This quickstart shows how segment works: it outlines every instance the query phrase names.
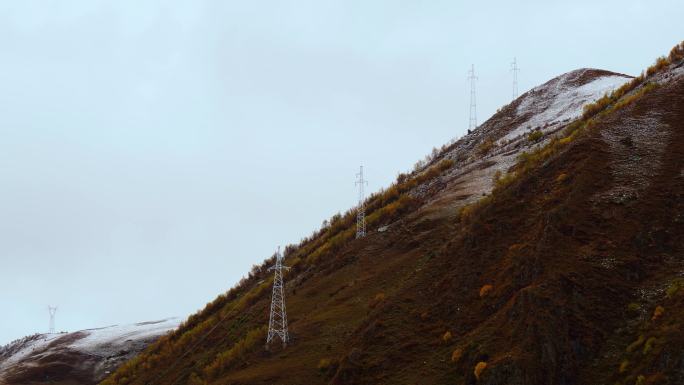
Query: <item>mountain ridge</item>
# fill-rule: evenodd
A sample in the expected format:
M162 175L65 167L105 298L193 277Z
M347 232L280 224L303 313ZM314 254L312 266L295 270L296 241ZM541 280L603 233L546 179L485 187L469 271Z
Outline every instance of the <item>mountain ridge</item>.
M681 224L675 220L681 211L681 176L662 179L658 173L681 167L681 103L668 104L684 96L681 68L684 48L680 45L670 56L608 94L586 102L572 119L550 122L505 142L492 126L512 126L501 119L515 107L510 105L460 141L444 148L412 174L400 176L396 184L368 200L370 228L374 230L361 240L352 240L353 210L332 220L328 226L286 252L287 263L294 268L287 278L287 300L294 342L285 349L263 350L263 337L268 305L269 276L258 266L243 284L214 302L179 329L124 366L103 384L183 383L192 384L297 384L302 382L328 384L431 384L563 384L646 379L659 373L597 372L594 367L622 366L597 354L608 347L612 356L620 355L611 333L622 324L635 287L671 271L649 262L651 242L632 240L652 237L628 208L636 204L642 217L648 207L656 214L649 226L663 228L670 242L661 246L671 260L681 253ZM619 172L636 169L646 185L656 185L666 193L627 197L612 192L623 187L634 188ZM669 133L664 145L672 150L658 152L656 144L645 140L645 147L633 146L627 137L644 137L641 127ZM624 123L643 120L644 106L650 106L650 113L663 115L650 125ZM659 163L640 163L629 157L636 148L643 157L654 153ZM614 146L615 138L602 136L603 128L617 125L622 146ZM678 378L677 366L660 372L660 378ZM653 303L644 300L636 305L650 313ZM650 342L649 354L666 348ZM618 246L608 238L625 239Z

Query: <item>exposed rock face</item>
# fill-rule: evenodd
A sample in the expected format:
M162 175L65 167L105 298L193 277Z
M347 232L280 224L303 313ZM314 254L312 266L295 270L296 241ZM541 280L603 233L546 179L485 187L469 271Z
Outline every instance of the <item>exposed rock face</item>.
M135 356L160 336L176 328L178 324L178 319L168 319L164 320L140 323L132 325L116 326L85 330L71 333L39 334L27 337L2 348L0 352L0 384L7 385L41 383L51 383L81 385L96 384L121 364Z

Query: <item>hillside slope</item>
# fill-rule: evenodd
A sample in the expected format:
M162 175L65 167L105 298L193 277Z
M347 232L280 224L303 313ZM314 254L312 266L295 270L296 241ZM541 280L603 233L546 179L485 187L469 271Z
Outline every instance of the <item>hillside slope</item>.
M681 331L684 297L684 216L684 46L679 46L642 76L632 79L598 70L579 70L562 76L518 98L465 138L443 149L412 175L401 175L395 185L368 200L370 235L353 240L353 211L333 218L328 225L286 252L286 263L292 267L287 276L286 297L293 341L284 349L276 344L264 350L270 285L267 262L253 270L249 277L136 358L128 362L102 384L491 384L680 384L684 382L684 345ZM597 81L610 89L625 85L590 106Z
M45 383L78 385L95 384L112 372L122 363L132 358L160 336L178 327L179 319L167 319L162 321L145 322L132 325L112 326L69 333L38 334L21 339L0 349L0 385Z

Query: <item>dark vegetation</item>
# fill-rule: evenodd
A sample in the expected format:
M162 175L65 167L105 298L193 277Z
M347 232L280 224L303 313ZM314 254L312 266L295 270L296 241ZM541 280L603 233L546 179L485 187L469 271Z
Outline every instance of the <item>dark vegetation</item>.
M448 160L397 178L396 184L366 200L369 229L392 224L386 233L373 232L361 240L354 240L355 210L334 216L310 237L286 249L286 263L293 267L287 276L287 296L293 342L287 349L263 349L270 280L265 268L272 260L254 268L246 279L187 320L178 331L162 339L120 369L102 384L420 384L675 384L684 383L684 342L681 331L684 313L684 174L684 81L661 85L656 80L684 59L684 44L679 45L642 75L586 108L582 117L566 126L562 135L530 153L523 154L514 168L495 177L495 190L477 202L438 220L421 216L421 207L432 204L429 191L421 189L454 165ZM646 188L630 200L613 198L613 190L621 188L613 173L619 161L616 151L638 153L626 142L624 151L609 146L600 133L608 127L625 127L625 121L654 111L660 113L669 136L660 166L648 170Z

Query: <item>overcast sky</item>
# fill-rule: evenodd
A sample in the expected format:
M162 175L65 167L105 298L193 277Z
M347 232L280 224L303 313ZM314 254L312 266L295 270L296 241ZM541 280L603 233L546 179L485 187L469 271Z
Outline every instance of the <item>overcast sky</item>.
M511 98L510 62L517 55L521 92L577 67L594 67L635 75L684 37L682 1L497 1L281 1L63 1L14 0L0 2L0 312L0 343L48 329L48 304L58 305L57 329L69 330L189 315L235 283L251 266L269 256L277 246L298 241L336 211L344 211L355 203L354 175L360 163L365 166L371 192L385 186L433 148L464 134L468 121L467 71L473 62L478 76L478 109L481 122Z

